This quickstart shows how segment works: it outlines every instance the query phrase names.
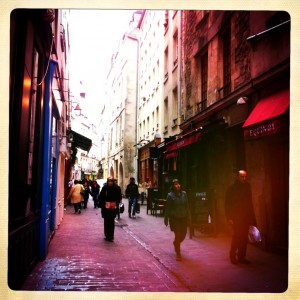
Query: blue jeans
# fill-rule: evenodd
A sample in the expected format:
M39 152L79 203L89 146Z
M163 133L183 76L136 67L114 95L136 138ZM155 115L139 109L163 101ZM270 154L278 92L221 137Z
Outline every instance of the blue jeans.
M135 217L136 207L137 198L131 198L130 197L129 202L128 211L130 217L132 213L133 217L134 215Z

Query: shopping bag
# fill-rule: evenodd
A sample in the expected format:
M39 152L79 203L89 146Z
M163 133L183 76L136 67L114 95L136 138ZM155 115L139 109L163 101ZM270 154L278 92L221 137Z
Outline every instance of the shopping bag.
M140 203L137 202L136 205L135 209L136 213L140 213Z
M124 204L122 203L119 204L119 209L120 213L124 213Z
M261 242L262 238L261 240L261 235L257 227L252 225L249 227L248 238L249 242L254 243L256 243Z

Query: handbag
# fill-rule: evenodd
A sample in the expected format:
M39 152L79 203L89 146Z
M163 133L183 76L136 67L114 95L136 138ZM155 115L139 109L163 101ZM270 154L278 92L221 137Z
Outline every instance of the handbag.
M136 213L140 213L140 203L137 202L135 208Z
M124 208L125 210L124 205L123 203L122 203L119 204L119 209L120 213L124 213Z
M262 241L261 235L257 227L250 225L252 226L249 226L248 238L249 242L253 243L257 243Z
M108 209L116 209L117 208L116 203L117 202L105 202L105 208Z

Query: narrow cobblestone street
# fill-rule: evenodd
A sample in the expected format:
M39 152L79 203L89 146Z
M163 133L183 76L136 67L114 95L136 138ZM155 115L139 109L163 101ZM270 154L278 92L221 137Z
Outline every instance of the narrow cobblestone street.
M172 243L173 235L169 228L164 227L162 216L146 215L146 205L141 206L141 212L136 219L129 219L126 212L127 200L122 200L125 204L125 210L116 226L114 243L103 240L103 221L99 209L94 209L90 198L87 210L82 211L81 215L75 214L72 206L66 207L65 216L63 222L50 244L49 252L46 260L39 263L23 285L22 290L31 291L118 291L141 292L240 292L273 293L284 292L287 286L287 258L279 255L268 253L249 244L248 257L251 261L251 265L231 265L228 258L229 237L220 235L215 238L201 235L197 232L193 239L186 238L182 246L183 261L176 261Z

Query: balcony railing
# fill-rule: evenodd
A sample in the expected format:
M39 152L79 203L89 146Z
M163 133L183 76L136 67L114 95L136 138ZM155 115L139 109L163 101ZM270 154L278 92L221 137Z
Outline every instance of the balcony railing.
M207 108L207 99L205 99L197 103L197 113L202 111Z

